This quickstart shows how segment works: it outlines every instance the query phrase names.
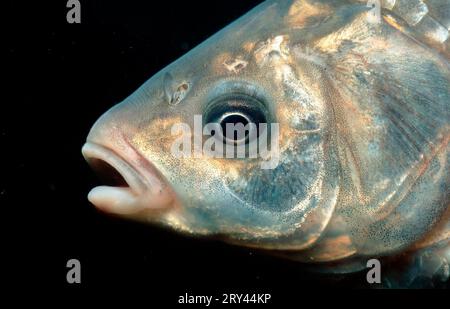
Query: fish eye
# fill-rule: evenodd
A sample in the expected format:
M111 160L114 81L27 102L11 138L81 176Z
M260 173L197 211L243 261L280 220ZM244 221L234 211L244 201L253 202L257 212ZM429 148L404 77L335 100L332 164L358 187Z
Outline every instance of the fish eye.
M243 132L242 137L236 130L230 129L235 127L240 124L245 127L251 122L246 115L241 113L235 112L231 112L229 113L225 113L221 118L219 123L221 127L224 137L227 143L231 143L238 144L245 142L249 139L250 132L246 130Z
M217 123L220 125L222 132L223 142L227 144L248 144L258 138L261 133L259 124L263 123L267 123L267 113L264 107L264 104L254 97L244 94L232 94L219 97L210 104L205 116L206 123Z

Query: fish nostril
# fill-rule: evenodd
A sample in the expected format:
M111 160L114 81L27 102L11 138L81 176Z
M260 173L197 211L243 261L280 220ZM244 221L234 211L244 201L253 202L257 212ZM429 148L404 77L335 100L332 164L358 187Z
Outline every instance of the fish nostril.
M89 159L89 163L91 166L97 173L99 177L105 185L109 186L124 187L129 187L129 185L121 174L120 172L102 159L94 158Z

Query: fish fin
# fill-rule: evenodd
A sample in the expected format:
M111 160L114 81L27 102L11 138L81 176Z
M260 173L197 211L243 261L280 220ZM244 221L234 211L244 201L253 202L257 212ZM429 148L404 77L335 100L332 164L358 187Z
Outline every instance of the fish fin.
M448 287L450 283L450 243L448 239L447 241L439 243L431 247L425 248L418 251L403 255L387 264L385 269L382 268L382 286L388 288L441 288Z
M397 25L399 30L423 43L435 48L445 55L450 57L450 2L446 0L361 0L355 0L361 3L367 3L368 6L379 3L380 14L385 19L391 20ZM399 24L404 23L404 26Z
M448 208L439 221L431 231L420 240L402 254L395 256L386 258L385 264L386 270L382 281L385 287L398 288L417 288L446 287L450 287L450 208Z
M411 26L415 26L428 14L429 10L427 5L421 0L397 0L393 6L392 11L402 18Z
M450 2L447 0L424 0L427 5L429 10L429 14L434 18L448 30L450 30Z
M400 17L410 26L412 35L421 41L436 48L448 56L450 53L448 46L450 34L449 35L450 25L450 2L446 0L396 0L391 10L395 14Z

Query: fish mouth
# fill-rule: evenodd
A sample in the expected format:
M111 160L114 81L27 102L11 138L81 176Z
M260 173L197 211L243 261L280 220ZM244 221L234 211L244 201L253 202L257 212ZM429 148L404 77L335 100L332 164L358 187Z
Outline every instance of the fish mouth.
M135 161L134 159L126 160L113 150L107 147L91 142L87 142L82 149L82 154L91 167L96 171L105 184L93 188L88 195L88 200L98 208L103 211L115 214L122 215L147 214L156 213L170 209L175 205L175 194L168 183L154 165L140 156Z

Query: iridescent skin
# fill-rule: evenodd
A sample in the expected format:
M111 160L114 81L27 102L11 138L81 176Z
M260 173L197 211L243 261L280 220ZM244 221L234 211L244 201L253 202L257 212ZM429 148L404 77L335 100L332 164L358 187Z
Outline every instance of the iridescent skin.
M191 235L215 235L233 243L269 250L275 254L325 267L334 272L359 270L372 257L394 256L404 252L411 254L435 254L442 265L441 275L448 277L450 222L449 206L450 74L449 11L450 3L444 0L416 1L382 1L381 23L374 22L372 9L363 1L288 0L265 2L156 74L133 94L101 117L90 132L83 153L95 168L97 159L106 161L122 174L131 188L100 188L90 193L90 200L103 211L167 226ZM214 97L233 92L247 93L264 99L270 121L280 123L280 164L273 170L260 170L260 159L174 158L169 148L177 137L171 135L171 125L182 122L193 126L193 115L202 115Z

